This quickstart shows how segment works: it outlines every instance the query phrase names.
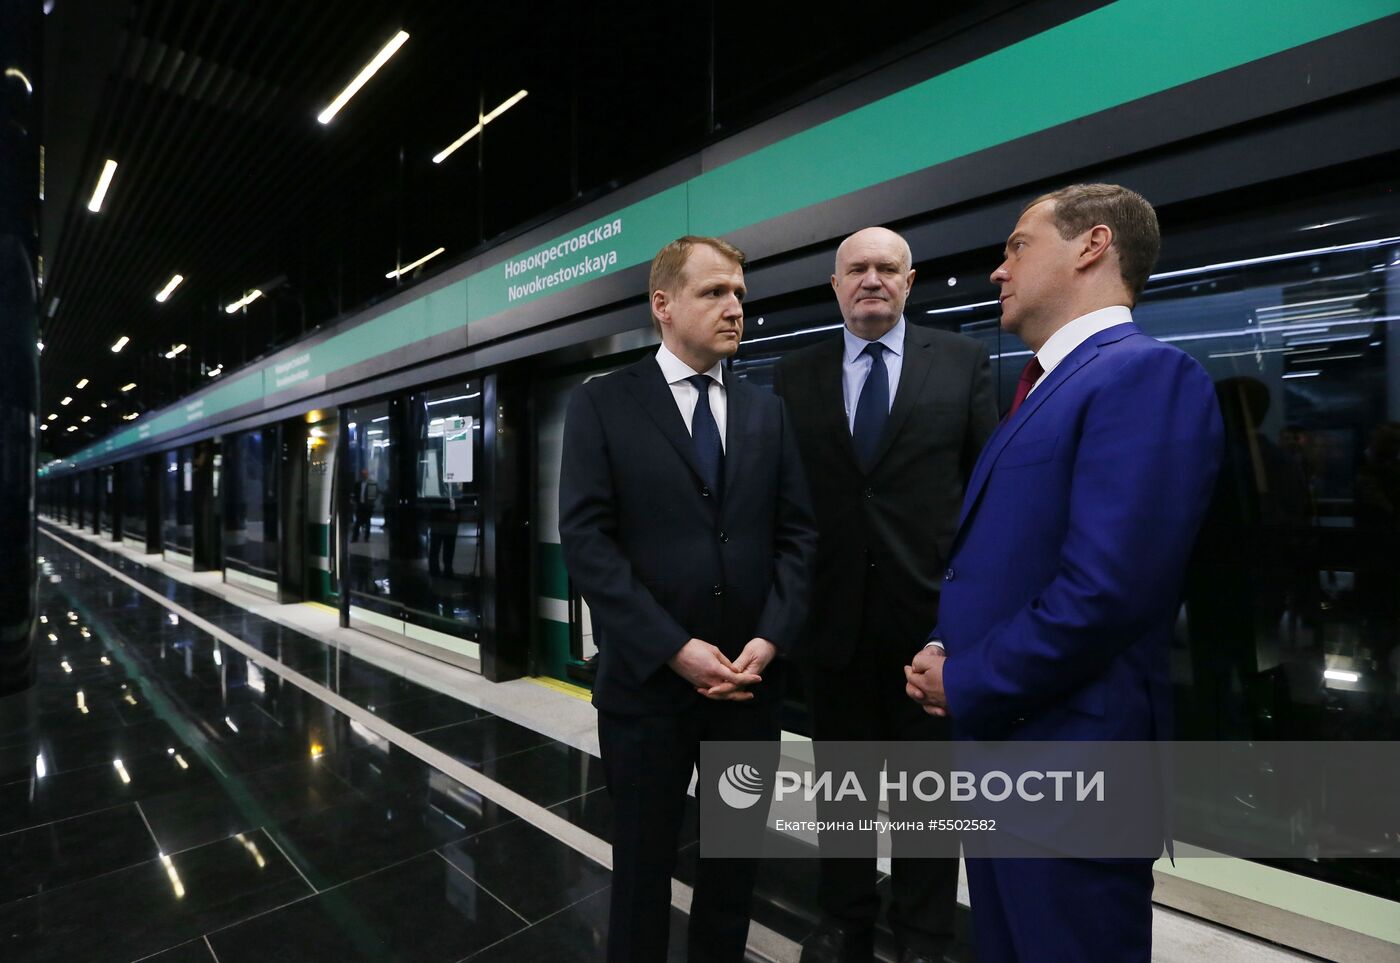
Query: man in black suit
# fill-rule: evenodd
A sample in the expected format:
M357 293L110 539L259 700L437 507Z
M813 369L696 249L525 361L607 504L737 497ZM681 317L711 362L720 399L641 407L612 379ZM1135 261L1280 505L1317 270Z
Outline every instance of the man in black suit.
M594 695L603 765L615 812L608 958L652 962L666 957L672 872L687 791L702 740L773 740L776 747L781 688L776 654L790 652L805 616L810 564L816 541L803 473L790 426L778 399L734 379L719 363L736 352L743 332L744 255L718 238L684 237L664 247L653 261L649 286L653 319L663 343L655 355L578 388L566 415L560 487L560 533L567 570L591 608L599 655ZM743 959L756 860L700 860L687 939L692 961Z
M965 336L907 325L902 310L915 277L909 245L895 232L873 226L851 235L839 246L832 283L846 325L841 335L792 354L778 364L774 387L787 403L811 489L820 535L813 587L813 607L804 638L809 702L819 767L825 740L882 741L944 739L946 720L928 716L906 698L903 666L919 651L936 616L946 554L955 528L964 488L980 450L997 424L994 391L985 350ZM870 960L879 901L872 859L822 859L819 889L823 923L804 945L802 961ZM893 900L888 916L904 960L938 959L951 940L958 871L957 859L915 860L892 859ZM882 761L872 758L871 782Z

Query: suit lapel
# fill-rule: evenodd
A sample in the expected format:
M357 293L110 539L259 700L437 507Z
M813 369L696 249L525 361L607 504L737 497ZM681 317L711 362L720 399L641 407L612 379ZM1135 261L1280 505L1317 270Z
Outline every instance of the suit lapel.
M744 450L745 441L749 433L749 421L753 411L748 386L740 383L731 370L725 370L724 374L726 390L727 410L724 449L723 490L726 494L733 491L738 478L739 462Z
M906 323L903 355L900 374L892 407L871 464L870 473L874 472L898 435L911 412L932 367L933 353L930 347L920 338L913 326Z
M693 442L678 408L670 387L666 382L659 366L654 357L647 357L631 367L626 383L642 409L655 424L665 438L678 451L697 478L703 480ZM732 421L729 426L732 433Z
M1080 345L1052 371L1045 381L1031 393L1012 417L1002 422L989 440L976 464L964 498L962 511L955 540L959 536L980 495L997 460L1010 442L1035 415L1051 396L1082 367L1098 355L1098 337L1091 337Z
M813 404L818 408L823 419L827 424L827 436L836 439L835 443L841 457L858 469L858 462L851 437L849 421L844 402L844 335L828 342L828 349L814 367L815 380L812 389Z

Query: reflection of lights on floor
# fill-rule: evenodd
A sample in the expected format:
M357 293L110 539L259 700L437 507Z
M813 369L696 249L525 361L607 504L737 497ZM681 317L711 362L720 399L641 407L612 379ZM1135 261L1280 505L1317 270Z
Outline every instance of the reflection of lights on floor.
M171 883L174 894L177 899L182 899L187 894L171 858L165 854L161 854L160 858L165 868Z
M51 643L55 643L59 640L55 633L49 633L48 638Z
M255 842L247 838L241 833L235 835L235 839L240 842L254 859L258 868L261 869L266 867L266 862Z
M226 716L224 721L228 727L236 734L240 731L239 730L236 724L230 718Z
M91 636L89 630L85 627L80 628L80 633L81 637L88 640Z
M168 619L171 625L179 625L180 623L179 617L174 613L168 613Z
M47 767L42 753L36 756L35 765L35 777L41 779L46 777L47 773Z
M105 666L110 666L110 661L108 657L104 655L100 657L100 662Z
M46 615L41 615L39 620L41 624L48 624L48 620Z
M71 665L66 659L61 661L60 665L66 673L71 673L73 670Z
M113 764L119 776L124 784L130 784L131 778L122 761L119 757L113 760Z
M189 767L188 763L183 758L181 754L175 753L174 758L175 762L183 769L188 769Z
M324 748L321 743L314 741L310 745L310 757L314 760L321 758L324 752Z
M76 706L82 714L88 714L89 710L85 702L85 695L82 689L76 691Z
M123 700L133 706L138 704L136 699L132 693L127 692Z
M213 654L213 661L216 666L222 666L223 662L220 648L215 647Z

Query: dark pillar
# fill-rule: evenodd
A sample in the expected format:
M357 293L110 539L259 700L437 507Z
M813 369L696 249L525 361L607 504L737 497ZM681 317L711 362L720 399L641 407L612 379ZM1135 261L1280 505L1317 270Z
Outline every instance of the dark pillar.
M163 514L161 501L163 489L163 464L158 453L141 456L143 485L146 493L145 507L146 511L146 554L160 554L162 550L162 536Z
M106 470L109 474L111 519L112 523L111 534L112 541L119 543L123 541L123 535L125 504L125 476L122 465L118 463L107 467Z
M484 565L481 646L482 673L488 680L499 682L521 677L527 671L530 631L533 620L531 551L529 466L531 441L528 375L523 367L508 367L485 377L483 384L484 473L481 505L484 545Z
M305 493L307 425L299 418L280 423L277 433L280 455L278 531L279 568L278 601L283 604L302 601L305 597Z
M39 109L35 87L42 75L40 68L42 10L39 0L0 0L0 63L7 69L0 77L0 544L6 548L0 554L0 697L29 689L34 681L33 633L37 612L35 487L37 479L36 436L38 431L37 296L35 270L38 246Z
M219 439L208 439L195 445L193 512L194 531L192 555L194 571L215 571L222 569L221 542L221 518L215 485L216 461L220 454Z

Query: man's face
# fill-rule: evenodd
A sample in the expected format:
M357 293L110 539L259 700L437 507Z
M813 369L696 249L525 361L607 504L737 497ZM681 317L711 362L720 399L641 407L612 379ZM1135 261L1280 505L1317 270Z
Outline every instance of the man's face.
M743 300L746 294L742 267L707 245L697 244L690 252L678 292L657 291L653 297L653 311L661 321L663 341L676 356L698 371L704 371L737 351L743 332Z
M832 277L832 283L846 326L857 336L870 340L877 339L897 323L902 313L916 273L907 264L907 248L898 235L882 228L868 228L847 238L838 251L835 273Z
M1080 246L1075 239L1064 240L1052 220L1054 200L1035 205L1022 215L1006 244L1004 261L990 276L991 282L1000 286L1001 324L1003 329L1021 337L1023 341L1044 340L1040 332L1052 331L1062 320L1063 306L1068 303Z

